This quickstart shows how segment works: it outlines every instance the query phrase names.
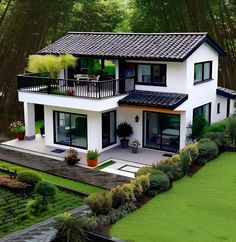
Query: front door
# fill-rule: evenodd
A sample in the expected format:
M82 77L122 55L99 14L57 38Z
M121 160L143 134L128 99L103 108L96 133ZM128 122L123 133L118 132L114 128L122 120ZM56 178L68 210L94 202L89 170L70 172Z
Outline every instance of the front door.
M146 112L145 110L144 115L144 128L143 132L144 138L144 147L161 150L172 151L170 152L175 152L179 150L180 125L180 115L152 112Z
M115 143L116 143L116 111L110 111L112 112L107 112L102 114L102 148L104 148Z

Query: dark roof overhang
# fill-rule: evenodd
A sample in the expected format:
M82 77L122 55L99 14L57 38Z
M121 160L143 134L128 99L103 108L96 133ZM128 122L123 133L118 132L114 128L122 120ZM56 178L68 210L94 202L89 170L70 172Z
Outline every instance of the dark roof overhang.
M236 91L229 89L221 87L217 87L216 91L217 95L218 95L228 98L232 99L236 99Z

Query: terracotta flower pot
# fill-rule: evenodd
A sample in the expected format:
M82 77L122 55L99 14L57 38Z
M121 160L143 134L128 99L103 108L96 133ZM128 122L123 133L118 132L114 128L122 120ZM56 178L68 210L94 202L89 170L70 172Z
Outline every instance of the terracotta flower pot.
M91 159L93 160L89 159L87 161L87 165L90 167L95 167L97 164L97 159Z
M21 132L17 134L18 140L24 140L25 134L24 132Z

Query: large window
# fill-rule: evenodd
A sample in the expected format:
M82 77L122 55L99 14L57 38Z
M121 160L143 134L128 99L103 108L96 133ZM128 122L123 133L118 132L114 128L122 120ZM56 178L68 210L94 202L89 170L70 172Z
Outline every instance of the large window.
M116 111L110 111L112 112L107 112L102 114L102 146L103 148L113 144L116 143Z
M137 77L137 83L139 84L154 85L161 86L165 86L166 84L166 65L164 64L152 64L154 65L148 64L138 64L137 69L138 74Z
M196 63L194 66L194 82L195 84L203 81L211 80L212 78L212 61L207 61L209 62Z
M144 115L144 147L163 150L175 152L179 150L180 130L180 115L175 114L171 114L152 112L146 112L145 110Z
M210 123L211 121L211 103L210 103L203 105L196 108L194 108L193 113L193 123L195 119L201 114L203 114L207 122Z
M70 146L87 149L87 117L86 115L67 113L62 112L54 111L54 143Z

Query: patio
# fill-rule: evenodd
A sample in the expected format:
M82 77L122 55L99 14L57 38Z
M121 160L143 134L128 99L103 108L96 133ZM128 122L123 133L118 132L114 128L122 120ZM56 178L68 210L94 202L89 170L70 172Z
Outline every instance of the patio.
M123 149L118 146L108 150L101 153L99 159L99 165L107 161L112 160L119 160L125 162L137 163L143 165L151 165L155 162L159 161L165 158L164 155L168 152L140 148L138 154L134 154L131 152L131 148ZM63 161L67 151L63 148L59 148L45 145L44 137L39 136L41 135L36 135L36 139L32 140L26 140L20 141L16 139L1 143L1 147L4 148L27 153L45 157L58 160ZM86 153L80 152L81 159L80 164L87 167L86 157ZM167 153L170 154L172 153Z

